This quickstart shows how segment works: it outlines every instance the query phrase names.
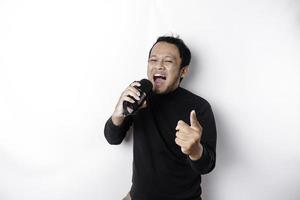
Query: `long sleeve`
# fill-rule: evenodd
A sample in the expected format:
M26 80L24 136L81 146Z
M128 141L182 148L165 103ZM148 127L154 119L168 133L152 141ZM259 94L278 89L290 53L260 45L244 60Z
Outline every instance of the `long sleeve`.
M133 138L133 160L132 185L130 193L133 199L196 199L200 200L201 190L201 175L208 173L215 167L216 157L216 127L212 110L208 102L204 99L182 88L179 88L172 92L167 94L156 94L150 95L147 103L148 107L140 110L133 117ZM175 143L176 133L175 128L180 120L190 123L190 111L195 110L199 121L203 128L202 134L200 142L204 148L202 156L199 160L195 161L190 160L188 156L182 152L180 146Z
M109 144L116 145L121 143L125 137L127 132L129 129L132 123L132 119L131 117L127 117L125 118L123 123L119 126L114 125L112 121L111 116L107 121L104 128L104 135Z
M190 163L193 170L200 174L206 174L213 170L215 166L216 160L216 141L217 137L215 121L211 107L208 103L206 107L203 112L204 113L201 113L202 117L200 119L200 124L202 124L203 128L202 137L200 143L202 144L203 148L203 152L202 157L198 160L194 161L188 158Z

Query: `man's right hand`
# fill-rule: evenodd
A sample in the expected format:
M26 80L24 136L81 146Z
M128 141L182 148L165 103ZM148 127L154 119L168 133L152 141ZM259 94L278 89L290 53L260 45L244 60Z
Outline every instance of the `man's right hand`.
M139 90L134 86L140 87L140 83L136 81L135 81L126 88L122 93L119 99L114 111L112 115L112 121L114 125L118 126L122 124L125 118L125 117L123 114L123 102L126 101L134 104L135 100L139 100L140 93ZM132 113L133 111L132 109L128 108L127 108L129 113Z

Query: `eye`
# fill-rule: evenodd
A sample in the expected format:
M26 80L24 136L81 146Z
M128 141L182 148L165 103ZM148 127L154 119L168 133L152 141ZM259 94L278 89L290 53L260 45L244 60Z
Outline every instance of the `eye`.
M165 60L165 62L169 63L173 63L173 61L171 60Z
M149 62L156 62L158 60L156 59L152 58L147 61Z

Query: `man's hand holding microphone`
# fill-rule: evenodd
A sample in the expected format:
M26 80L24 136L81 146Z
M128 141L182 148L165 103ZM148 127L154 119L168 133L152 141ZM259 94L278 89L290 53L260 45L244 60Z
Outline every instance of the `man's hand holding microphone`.
M118 126L122 124L126 116L130 115L138 109L146 107L146 100L145 102L146 97L152 89L153 85L150 81L146 79L142 79L141 81L136 81L129 85L122 93L119 99L114 111L112 115L112 121L114 125Z
M148 105L145 100L147 96L152 89L153 85L150 81L146 79L142 79L141 81L136 81L130 84L122 93L119 99L114 111L112 115L112 121L114 125L118 126L122 124L126 116L130 115L139 109L144 108ZM200 142L202 134L202 127L197 118L194 109L190 114L190 125L181 120L178 121L176 128L176 136L175 143L181 147L181 152L189 156L193 160L197 160L201 158L203 151L203 147Z

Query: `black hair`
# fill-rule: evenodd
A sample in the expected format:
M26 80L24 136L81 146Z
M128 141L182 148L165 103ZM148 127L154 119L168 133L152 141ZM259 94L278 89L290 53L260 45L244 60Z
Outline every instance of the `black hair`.
M151 48L149 52L148 58L150 58L150 55L153 48L155 44L156 44L159 42L166 42L172 44L173 44L178 48L180 57L181 59L180 68L182 68L189 65L190 63L191 57L191 53L189 49L185 44L182 39L178 38L180 37L168 36L160 36L156 41Z

